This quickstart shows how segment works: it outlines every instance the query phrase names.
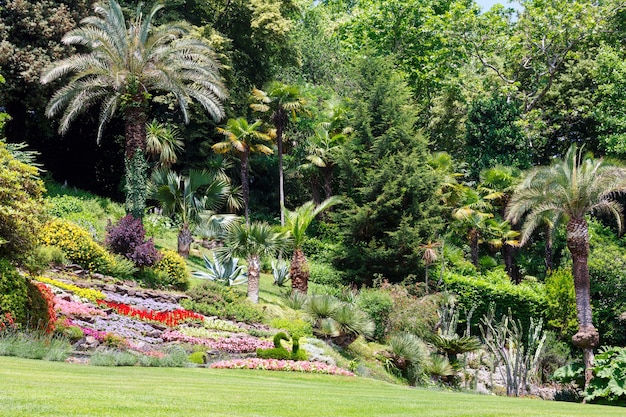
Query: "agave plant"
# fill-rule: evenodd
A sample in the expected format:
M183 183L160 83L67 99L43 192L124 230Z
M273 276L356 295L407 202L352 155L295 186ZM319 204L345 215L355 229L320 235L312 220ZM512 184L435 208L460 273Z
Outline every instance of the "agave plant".
M274 281L273 285L276 285L280 287L284 286L284 283L290 279L290 266L289 262L282 260L273 260L271 263Z
M199 278L207 279L230 286L246 283L247 281L247 274L244 270L244 266L238 265L239 258L225 257L221 259L216 256L213 262L205 255L203 255L205 266L208 271L207 273L198 271L194 272L193 275Z

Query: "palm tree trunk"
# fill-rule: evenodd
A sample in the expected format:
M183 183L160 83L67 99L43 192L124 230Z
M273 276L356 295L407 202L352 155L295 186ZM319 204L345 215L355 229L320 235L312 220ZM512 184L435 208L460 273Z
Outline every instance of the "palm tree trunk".
M185 222L179 232L178 237L178 254L185 258L189 257L191 243L193 242L193 238L190 230L189 229L188 223Z
M547 226L545 231L546 235L545 250L545 260L546 274L553 270L553 244L552 231L552 227Z
M280 212L280 216L281 226L284 226L285 222L284 215L284 183L283 160L283 126L280 124L276 126L277 130L277 150L278 158L279 180L279 194Z
M308 283L310 274L306 257L300 248L295 248L293 254L290 269L290 274L292 282L292 290L306 294L308 290Z
M249 225L249 188L248 169L249 151L246 147L246 150L241 153L241 173L242 191L244 206L244 213L245 217L246 225Z
M137 107L130 105L124 109L125 129L125 161L126 193L126 210L136 218L142 217L145 210L147 194L147 171L148 167L145 158L146 146L147 142L146 137L146 113L142 102L144 97L141 97Z
M502 247L502 255L504 260L505 266L505 270L510 279L515 283L518 284L521 282L521 276L520 271L514 260L514 256L517 249L511 245L504 243Z
M429 294L429 265L427 262L425 265L425 290L426 294Z
M472 228L469 233L469 237L471 253L471 260L474 266L478 268L478 264L479 258L478 260L479 246L479 234L478 229Z
M589 240L588 225L585 219L581 219L571 218L567 225L567 245L572 255L573 267L572 271L574 279L577 312L579 324L579 330L572 338L573 344L583 350L585 366L585 387L587 387L593 376L592 371L594 358L593 349L599 345L599 334L593 325L592 318L592 311L590 301L590 284L588 266Z
M260 269L260 259L259 255L251 255L247 258L248 268L248 287L247 296L253 303L258 304L259 298L259 291Z
M321 202L319 178L317 173L314 173L311 178L311 187L312 199L316 205L319 205Z
M324 180L324 184L325 198L327 199L333 196L332 187L332 164L329 162L326 167L322 168Z

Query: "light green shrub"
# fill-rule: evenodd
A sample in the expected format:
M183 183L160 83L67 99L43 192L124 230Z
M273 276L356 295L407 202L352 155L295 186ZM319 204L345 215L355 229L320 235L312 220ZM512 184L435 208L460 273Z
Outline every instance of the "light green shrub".
M26 307L28 299L28 291L26 279L20 275L14 266L10 264L8 260L4 259L0 259L0 316L5 316L6 312L10 314L16 323L23 323L26 318Z

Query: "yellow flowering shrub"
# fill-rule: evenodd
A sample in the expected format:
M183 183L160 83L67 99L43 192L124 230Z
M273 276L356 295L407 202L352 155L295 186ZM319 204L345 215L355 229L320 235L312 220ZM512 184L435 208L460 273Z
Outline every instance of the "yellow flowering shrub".
M44 283L52 285L59 288L71 291L76 295L94 302L105 298L105 295L101 292L97 290L86 288L82 288L75 285L67 283L50 278L42 276L37 276L36 280Z
M41 244L52 246L57 246L63 250L67 259L71 262L75 263L90 271L106 273L111 269L111 265L115 262L112 255L105 250L102 246L95 242L89 233L76 224L63 219L53 219L44 225L40 235Z
M177 252L166 249L160 249L159 251L162 257L153 267L155 271L164 273L167 277L167 282L160 283L163 285L172 287L179 290L186 290L189 286L189 273L184 259Z

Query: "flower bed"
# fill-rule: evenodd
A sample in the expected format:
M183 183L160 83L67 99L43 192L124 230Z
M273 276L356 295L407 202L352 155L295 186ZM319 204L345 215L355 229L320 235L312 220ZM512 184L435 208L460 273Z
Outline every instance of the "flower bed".
M55 310L57 311L62 315L68 317L81 317L86 318L96 316L105 316L104 311L79 302L69 301L57 297L54 298Z
M72 284L62 282L48 277L38 276L35 280L63 289L68 290L72 292L79 297L87 299L91 301L95 301L104 299L105 295L101 292L97 290L82 288Z
M355 376L352 372L346 370L335 366L326 364L321 362L298 361L252 358L239 359L215 362L209 367L219 369L255 369L277 371L287 371L313 373L348 376Z
M150 321L159 322L171 327L173 327L184 322L191 320L204 320L204 316L201 315L194 312L182 309L171 311L158 312L149 310L144 310L132 307L126 304L102 300L98 300L98 303L114 309L118 313L126 316L133 317L143 320Z
M109 333L125 338L130 342L142 342L150 344L161 344L164 340L160 337L162 332L147 323L142 322L129 317L120 315L115 313L111 313L106 317L96 317L93 322L89 322L78 319L72 320L73 324L77 325L84 329L89 329L96 330L100 332Z
M152 300L149 298L145 299L143 298L109 292L105 292L106 300L112 302L141 308L142 309L156 311L171 311L180 310L183 308L178 304Z
M169 330L162 334L163 340L170 341L178 341L193 344L206 346L212 349L230 353L248 353L255 352L257 348L268 349L273 347L273 343L270 341L261 340L253 337L240 337L220 338L216 340L206 339L191 336L187 336L180 332L175 330L171 331Z

